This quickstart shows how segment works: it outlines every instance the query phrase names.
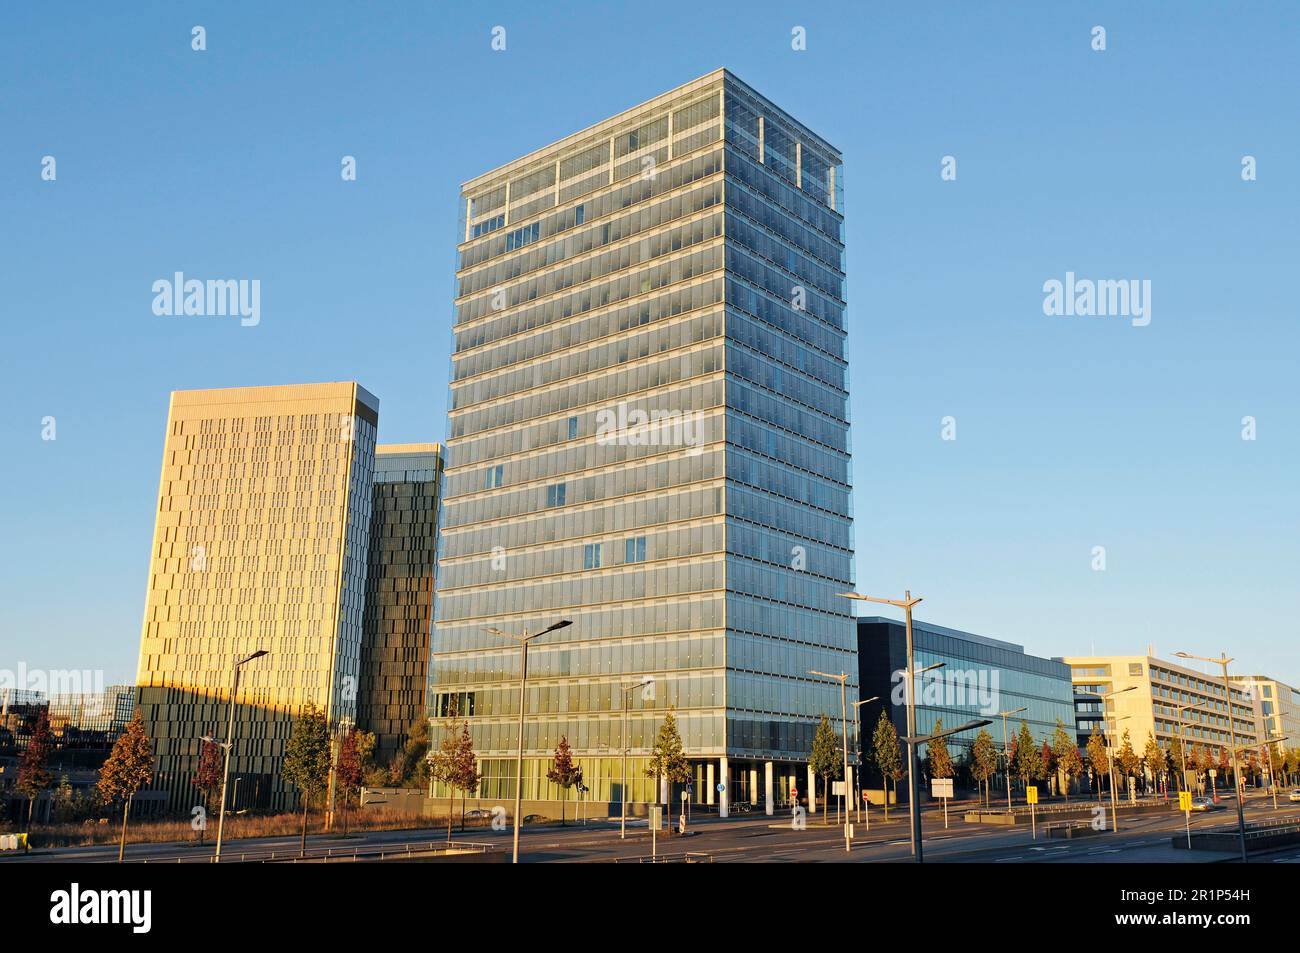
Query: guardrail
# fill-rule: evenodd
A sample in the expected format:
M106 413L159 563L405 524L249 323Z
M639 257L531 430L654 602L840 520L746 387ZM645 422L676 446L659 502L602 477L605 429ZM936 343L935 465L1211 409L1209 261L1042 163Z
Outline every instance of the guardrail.
M632 857L622 857L614 859L616 863L713 863L713 854L698 852L684 852L672 854L643 855Z
M327 863L410 859L421 856L473 853L483 854L500 849L500 845L479 842L453 841L450 845L445 841L420 841L341 847L308 848L303 854L296 848L256 849L224 849L222 863ZM139 858L132 863L161 863L212 862L212 857L206 854L198 856L183 854L169 857Z

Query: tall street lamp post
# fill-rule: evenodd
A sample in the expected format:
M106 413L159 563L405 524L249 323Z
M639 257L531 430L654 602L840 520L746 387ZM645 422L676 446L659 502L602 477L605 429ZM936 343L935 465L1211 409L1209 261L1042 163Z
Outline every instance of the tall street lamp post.
M224 760L220 810L214 860L215 864L220 862L224 828L224 818L226 810L226 800L228 777L233 746L234 714L241 667L245 664L268 654L266 650L259 650L234 664L233 670L231 695L228 706L228 724L226 738L223 744L224 749ZM203 740L213 740L207 737Z
M523 760L526 696L527 659L529 642L533 639L572 624L572 620L561 620L540 631L530 634L526 629L522 635L515 635L494 627L486 627L486 631L499 636L512 639L520 644L520 682L517 755L516 762L516 789L514 817L512 863L519 863L519 842L521 823L522 793L523 780L522 776Z
M847 739L847 724L846 685L848 674L843 672L837 675L812 670L808 673L839 682L841 691L842 719L843 783L846 797L849 791L849 769ZM843 831L844 835L846 852L851 851L851 840L848 807L847 802L845 806Z
M917 745L930 743L963 732L980 728L992 723L990 719L976 719L959 726L941 731L930 735L918 736L909 736L906 740L909 746L909 750L914 750ZM916 858L917 863L923 863L922 839L920 825L920 813L918 804L918 809L915 815L917 819L916 840L917 849ZM909 765L909 771L914 770L915 764Z
M1009 742L1007 726L1007 717L1028 710L1027 706L999 712L1003 724L1004 734L1004 746L1003 759L1005 763L1005 771L1007 794L1007 807L1009 813L1012 809L1011 776L1011 765L1009 751Z
M1103 740L1106 744L1109 762L1109 780L1111 792L1112 812L1112 825L1113 833L1118 833L1117 818L1117 798L1115 788L1114 757L1114 746L1109 737L1109 727L1103 731ZM1108 724L1110 719L1106 717L1105 702L1115 696L1135 690L1137 686L1133 685L1126 688L1102 694L1089 692L1077 692L1083 694L1103 700L1103 724ZM1120 721L1131 717L1126 714L1115 718L1116 725Z
M861 730L861 706L880 700L878 695L869 698L853 702L855 717L855 732L860 751L865 748ZM860 758L859 768L857 776L858 786L864 791L866 790L862 785L862 778L865 768L865 758ZM860 821L861 815L861 798L859 793L855 791L855 803L856 816Z
M1237 745L1231 695L1231 687L1228 672L1228 666L1233 660L1224 653L1218 658L1204 657L1182 652L1176 652L1177 657L1220 665L1222 669L1226 708L1232 753L1232 768L1236 793L1241 858L1243 863L1248 862L1245 832L1243 793L1237 758Z
M625 839L626 833L626 815L628 803L627 790L627 767L629 750L628 741L628 697L631 691L653 683L653 678L638 683L622 687L622 738L623 742L622 761L620 839Z
M864 595L854 592L840 594L847 598L874 603L891 605L904 610L905 618L907 665L906 707L907 713L907 735L909 739L916 736L915 689L915 670L912 625L912 609L922 601L922 597L911 598L910 590L906 590L903 600L886 599ZM912 855L920 862L920 824L917 782L915 768L915 748L912 742L907 742L910 833Z

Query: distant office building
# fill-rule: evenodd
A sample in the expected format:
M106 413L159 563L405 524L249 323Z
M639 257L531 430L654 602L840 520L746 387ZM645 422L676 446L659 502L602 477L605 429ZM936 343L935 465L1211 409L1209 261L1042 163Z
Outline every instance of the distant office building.
M577 751L593 801L615 803L621 796L620 754L633 752L630 799L643 803L661 795L642 770L657 731L672 708L693 767L695 800L713 804L720 783L732 803L782 799L806 762L818 717L840 712L840 688L808 674L810 669L850 673L849 700L856 698L855 637L849 602L852 554L847 406L842 161L835 147L726 71L721 69L481 175L463 185L447 462L434 645L434 710L469 713L487 798L512 796L518 712L518 646L485 627L520 636L566 618L574 624L534 643L529 656L524 797L559 798L543 775L562 736Z
M1259 706L1260 726L1260 737L1265 741L1281 738L1278 749L1283 751L1300 746L1300 691L1276 679L1262 675L1253 675L1235 680L1254 696Z
M1058 660L1028 654L1022 645L913 620L913 642L916 671L941 663L942 667L918 676L916 727L920 734L930 734L938 720L948 729L976 719L990 718L994 723L986 727L1000 751L1025 721L1037 742L1051 739L1058 723L1073 732L1074 710L1069 666ZM879 701L862 706L862 736L868 745L882 710L887 713L900 737L906 736L905 673L907 666L905 623L881 617L862 617L858 622L861 697L879 696ZM973 742L978 730L969 730L946 739L955 762ZM999 713L1026 708L1007 717L1005 729ZM872 784L879 784L878 771L874 780L869 770L866 776Z
M125 730L134 713L136 689L134 685L115 685L98 692L51 695L48 704L49 722L62 763L72 766L98 767L108 755L117 739Z
M360 729L376 733L375 764L386 765L405 741L412 721L425 716L437 538L436 528L442 467L440 444L377 445L370 527L369 557L360 659L357 722Z
M1231 726L1222 678L1150 656L1081 656L1064 658L1072 673L1076 730L1080 746L1085 746L1094 726L1117 746L1126 731L1135 750L1140 755L1150 735L1167 748L1176 736L1185 744L1194 744L1216 751L1230 747L1231 730L1235 730L1238 747L1260 743L1259 704L1250 691L1235 678L1231 684ZM1124 692L1104 701L1095 696Z
M279 775L293 717L309 702L324 710L335 725L355 718L369 534L378 400L357 384L349 382L173 392L162 462L137 679L140 706L155 748L155 788L164 791L171 810L188 808L196 799L191 783L204 734L224 739L233 663L263 649L270 654L241 668L231 783L239 779L238 806L282 808L297 802Z
M49 700L42 691L6 687L0 689L0 754L14 755L24 749L42 714L48 714Z

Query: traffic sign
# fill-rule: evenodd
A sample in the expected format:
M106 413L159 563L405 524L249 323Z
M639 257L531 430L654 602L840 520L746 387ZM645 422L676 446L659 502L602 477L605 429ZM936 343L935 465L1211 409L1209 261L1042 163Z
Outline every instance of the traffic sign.
M832 787L832 796L843 796L845 792L845 786L843 781L837 781L839 780L833 782Z
M1028 785L1026 789L1027 803L1031 805L1035 805L1039 802L1037 785Z
M936 778L931 781L932 787L931 798L950 798L954 797L954 784L953 779L949 778L944 779Z
M868 791L864 790L860 793L863 801L869 801L869 795Z
M1186 812L1190 812L1192 805L1192 794L1189 790L1178 791L1179 801L1179 809Z
M726 788L725 783L719 782L716 786L716 790L720 793L724 792Z

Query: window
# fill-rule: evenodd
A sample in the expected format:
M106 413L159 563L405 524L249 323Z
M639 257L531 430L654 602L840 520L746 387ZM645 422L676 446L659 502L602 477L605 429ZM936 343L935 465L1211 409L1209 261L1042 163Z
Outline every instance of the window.
M599 569L601 566L601 553L602 545L598 543L584 545L584 569Z
M568 439L575 439L578 435L578 418L574 416L568 418Z
M488 468L486 472L485 489L491 489L499 487L503 485L503 465L495 465Z
M640 537L628 538L625 542L625 563L642 562L646 560L646 537L642 536Z
M1142 663L1130 663L1129 668L1129 676L1142 676Z
M547 499L546 506L549 508L564 506L566 501L566 484L561 483L547 487Z
M575 208L575 225L582 225L585 220L585 205L580 205Z

